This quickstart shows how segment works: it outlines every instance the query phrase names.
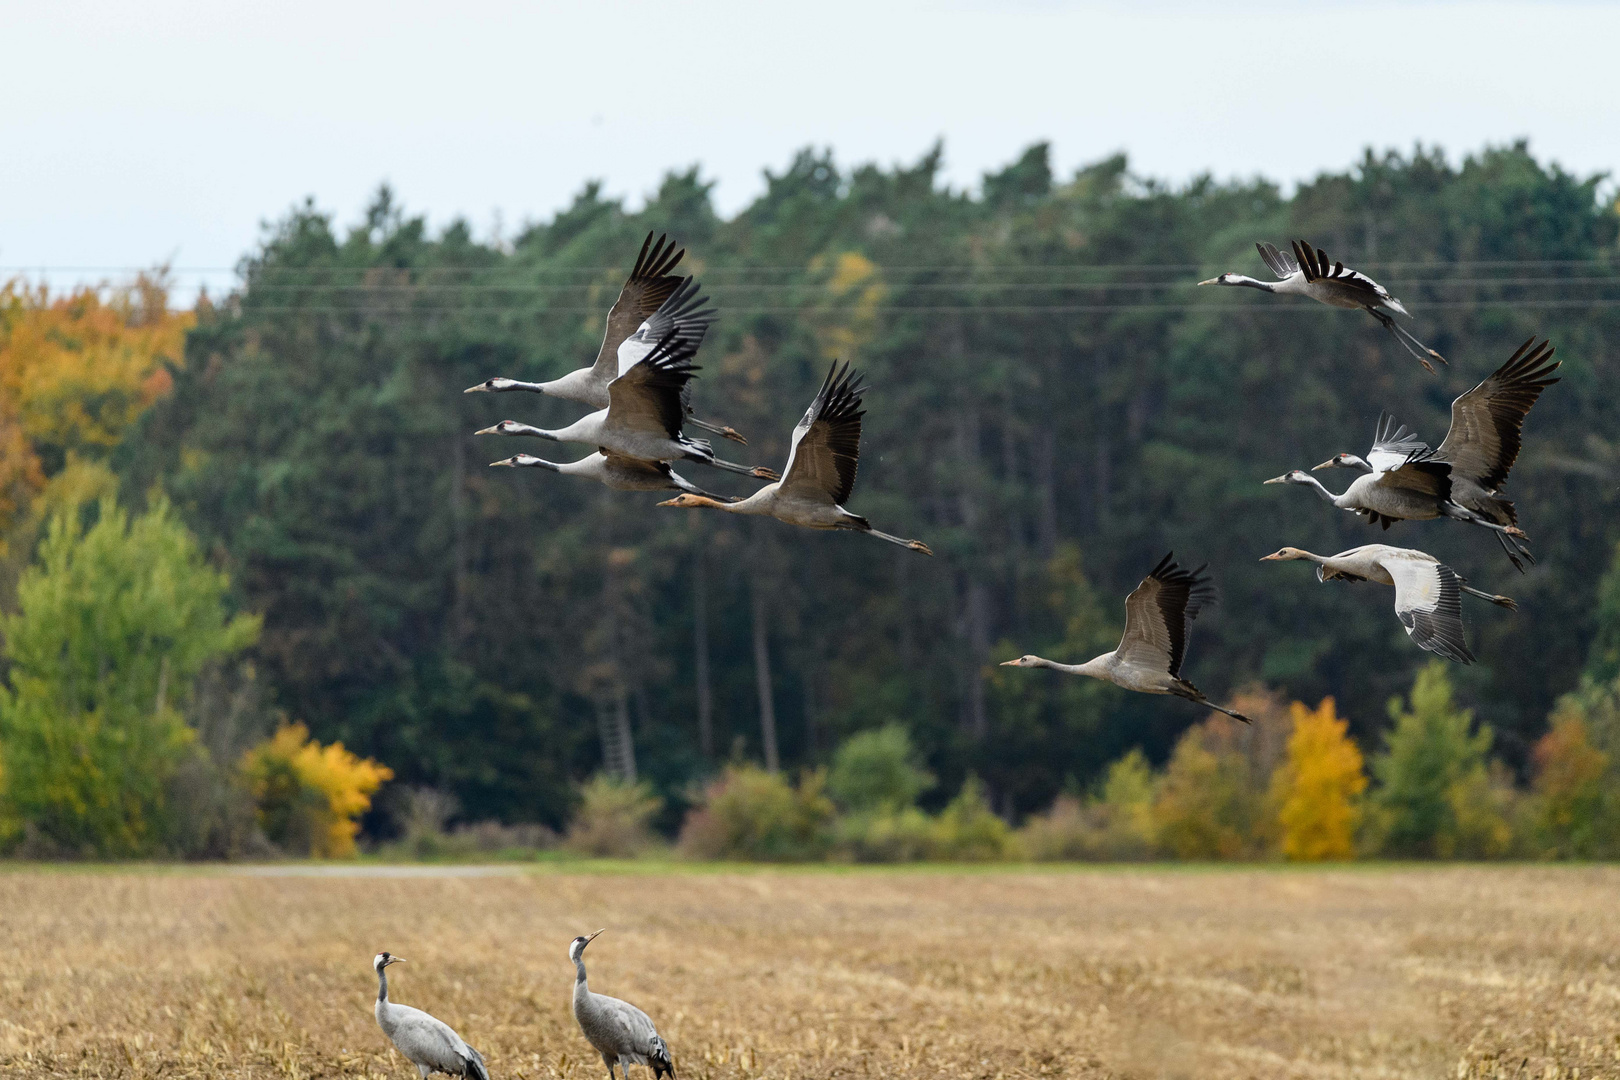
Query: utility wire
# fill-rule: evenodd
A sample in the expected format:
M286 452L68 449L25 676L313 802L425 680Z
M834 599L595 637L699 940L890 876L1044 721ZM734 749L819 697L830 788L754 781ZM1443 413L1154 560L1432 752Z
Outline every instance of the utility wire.
M1083 314L1137 311L1189 312L1194 311L1239 311L1269 315L1291 313L1327 314L1328 310L1315 305L1249 304L1185 304L1125 303L1078 305L941 305L937 306L873 305L863 312L894 314ZM579 307L534 309L511 306L425 306L391 307L372 305L267 305L230 303L219 306L234 312L261 314L343 314L373 317L416 315L604 315L604 309ZM1501 308L1569 309L1576 308L1608 309L1620 307L1620 297L1608 299L1519 300L1515 299L1461 301L1426 303L1420 311ZM723 308L722 315L849 315L851 307L738 307Z

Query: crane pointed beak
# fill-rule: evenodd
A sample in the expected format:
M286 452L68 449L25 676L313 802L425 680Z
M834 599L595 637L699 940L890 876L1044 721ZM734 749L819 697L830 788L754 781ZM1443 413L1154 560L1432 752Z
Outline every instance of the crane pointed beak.
M1281 561L1279 555L1274 553L1261 557L1259 561Z
M1010 661L1003 662L998 666L1020 666L1016 660L1008 660Z
M678 497L658 502L656 505L661 507L676 506L681 505Z
M588 944L605 931L606 928L602 928L588 936L586 940Z
M516 457L512 458L504 459L490 463L490 467L516 467Z
M464 394L468 394L476 392L488 392L488 388L485 384L481 383L470 387L464 390Z
M1285 473L1285 475L1263 481L1263 484L1273 484L1286 483L1288 479Z
M1312 467L1311 472L1337 467L1337 459L1334 458Z
M475 435L480 435L495 434L499 433L499 425L494 425L474 432Z
M1219 277L1216 277L1198 282L1197 285L1202 286L1215 284L1219 283Z
M397 963L407 962L405 957L391 956L385 964L384 966L388 966Z

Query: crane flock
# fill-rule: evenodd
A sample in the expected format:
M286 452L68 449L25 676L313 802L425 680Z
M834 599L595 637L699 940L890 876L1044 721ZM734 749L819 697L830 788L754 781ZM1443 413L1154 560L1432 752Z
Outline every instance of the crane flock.
M658 506L713 509L732 514L768 517L802 528L859 532L921 554L934 554L926 543L880 531L848 508L858 472L865 386L858 372L834 360L809 408L793 430L783 473L720 458L708 441L686 436L685 427L699 428L745 446L747 440L730 425L694 418L690 390L700 367L692 362L718 315L693 278L675 273L686 253L667 238L649 233L607 319L595 363L544 383L495 377L468 388L467 393L537 392L592 407L595 411L559 430L504 420L476 432L585 444L593 452L577 461L557 462L521 452L491 465L534 468L587 479L618 491L677 491ZM1559 366L1549 342L1530 339L1494 372L1452 402L1450 430L1435 449L1387 413L1381 415L1368 454L1339 453L1307 472L1297 468L1263 483L1305 486L1326 501L1386 530L1395 522L1446 519L1489 530L1520 573L1535 560L1513 503L1501 491L1519 452L1525 419ZM1031 655L1007 663L1094 677L1136 692L1178 696L1246 720L1211 701L1179 675L1193 618L1214 596L1204 570L1183 571L1167 553L1126 600L1126 628L1118 649L1081 664L1062 664ZM1469 591L1510 607L1508 599L1469 589L1452 569L1415 550L1371 545L1325 559L1288 547L1266 560L1314 559L1321 580L1373 580L1397 586L1396 614L1418 646L1463 664L1474 660L1463 641L1459 594ZM1411 314L1388 288L1299 239L1285 252L1264 241L1255 246L1274 281L1230 272L1199 282L1304 297L1330 306L1367 312L1430 371L1448 362L1395 320ZM750 495L736 496L707 491L672 469L674 462L690 462L768 482ZM1337 494L1311 474L1334 467L1358 474Z
M588 406L595 411L555 431L506 419L476 432L586 444L592 453L574 462L555 462L521 452L491 465L542 470L591 480L617 491L679 491L658 506L700 508L771 518L800 528L861 532L920 554L934 554L924 542L879 531L845 506L853 495L859 461L865 387L858 372L835 360L794 432L783 472L719 458L710 443L684 434L692 426L745 446L747 440L728 424L694 418L691 400L695 356L717 316L693 279L673 273L686 252L649 234L608 318L594 364L545 383L491 377L465 393L528 391ZM1387 413L1381 414L1367 455L1340 452L1308 472L1296 469L1262 483L1307 486L1326 501L1386 530L1395 522L1446 519L1490 530L1516 570L1535 562L1514 505L1501 491L1520 450L1524 421L1559 366L1549 342L1530 339L1494 372L1452 402L1450 430L1435 449ZM1075 665L1026 654L1003 665L1093 677L1137 693L1176 696L1249 724L1251 718L1213 701L1181 675L1193 620L1216 596L1206 566L1185 570L1170 553L1163 556L1125 600L1125 627L1117 649ZM1394 587L1397 618L1416 646L1460 664L1475 660L1464 638L1461 597L1466 594L1515 610L1513 599L1474 588L1453 569L1422 550L1369 543L1328 557L1287 545L1261 561L1312 561L1319 581L1374 582ZM1302 241L1294 241L1291 255L1265 242L1255 246L1276 281L1229 273L1197 283L1244 287L1367 312L1430 371L1448 362L1394 320L1409 312L1385 287ZM572 1005L574 1018L610 1073L643 1064L658 1078L675 1075L671 1051L646 1013L627 1002L590 991L583 956L600 932L572 939L567 953L576 970ZM403 960L384 951L373 960L379 983L375 1017L384 1033L425 1078L432 1072L489 1080L483 1057L445 1024L424 1012L389 1001L386 968ZM679 460L768 481L749 496L710 493L672 470ZM1337 495L1310 474L1334 467L1358 474Z

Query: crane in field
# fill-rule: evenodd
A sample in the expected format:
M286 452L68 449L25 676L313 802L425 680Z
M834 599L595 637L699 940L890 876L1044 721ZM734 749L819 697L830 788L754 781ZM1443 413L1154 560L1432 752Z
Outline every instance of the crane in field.
M1345 267L1341 261L1330 264L1324 250L1296 240L1292 243L1293 255L1283 253L1270 243L1256 243L1257 251L1278 280L1264 281L1229 271L1197 284L1248 287L1275 294L1303 296L1334 307L1363 310L1369 313L1431 372L1435 370L1429 359L1447 363L1439 353L1423 344L1396 322L1392 313L1411 317L1404 305L1385 288L1364 274Z
M1474 657L1465 644L1461 615L1461 594L1466 593L1512 610L1518 605L1509 597L1491 594L1472 587L1450 567L1423 551L1382 545L1366 545L1326 557L1293 547L1285 547L1260 561L1304 560L1316 563L1318 580L1372 581L1395 587L1395 612L1410 638L1421 648L1462 664L1472 664Z
M464 393L536 392L601 409L609 406L609 383L651 352L655 344L668 335L697 349L717 315L691 277L681 278L670 273L686 252L676 251L663 235L654 246L649 232L631 274L607 317L605 335L594 364L547 382L528 382L502 377L491 378L467 388ZM730 426L695 419L687 393L681 402L689 424L741 443L747 441Z
M645 1012L623 1000L595 993L589 989L583 955L586 946L605 930L599 930L588 936L575 937L569 946L569 958L577 967L572 1002L573 1014L585 1037L601 1055L609 1073L609 1080L615 1080L614 1070L617 1065L627 1080L629 1064L645 1065L652 1070L654 1079L667 1075L674 1080L675 1075L672 1058L668 1047Z
M860 377L845 364L841 371L835 360L814 400L793 432L790 453L781 479L742 499L726 503L700 494L686 493L658 505L713 508L736 514L766 516L794 525L817 529L840 529L861 532L914 551L933 555L926 544L877 531L866 518L846 510L843 505L852 495L857 472L862 421Z
M385 951L374 956L374 968L380 982L374 1010L379 1027L395 1046L417 1069L424 1080L434 1072L480 1080L489 1080L489 1074L481 1054L470 1046L448 1025L423 1011L391 1002L388 997L386 967L406 961Z
M1191 623L1203 606L1214 598L1203 567L1188 572L1173 562L1173 553L1167 553L1126 599L1126 626L1118 648L1078 665L1062 664L1030 654L1005 662L1002 666L1049 669L1096 678L1139 693L1178 696L1250 724L1251 718L1213 702L1180 675Z

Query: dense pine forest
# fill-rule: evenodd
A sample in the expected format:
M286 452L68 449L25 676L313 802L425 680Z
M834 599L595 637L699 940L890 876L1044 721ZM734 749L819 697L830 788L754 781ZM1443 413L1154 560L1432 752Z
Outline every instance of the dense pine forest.
M1377 540L1425 548L1484 588L1518 598L1517 614L1479 605L1466 610L1477 666L1452 670L1459 696L1496 730L1495 753L1522 771L1554 705L1592 661L1600 583L1620 539L1620 403L1620 220L1605 178L1572 176L1515 145L1452 161L1439 151L1377 155L1284 195L1273 182L1199 179L1179 188L1134 175L1121 156L1057 177L1041 144L967 193L941 183L939 148L910 166L848 168L825 151L802 151L742 213L722 220L700 171L672 172L639 210L588 183L569 208L506 239L476 236L464 221L433 227L385 188L354 224L305 204L268 228L233 294L202 303L167 392L111 451L126 503L141 507L160 489L229 579L235 605L264 619L249 665L263 705L389 765L401 783L453 791L465 818L561 825L582 781L609 761L654 783L671 828L700 781L730 759L765 761L769 729L783 770L820 765L851 732L900 723L940 781L925 801L937 807L973 772L1005 817L1041 810L1137 745L1156 763L1203 713L1187 704L994 665L1026 651L1076 661L1114 646L1125 595L1165 551L1212 568L1222 601L1197 622L1187 675L1215 698L1260 684L1307 702L1334 694L1355 738L1372 747L1427 657L1409 642L1378 586L1319 585L1305 567L1256 561L1286 543L1326 553ZM534 394L462 395L486 376L549 379L591 361L608 307L649 231L674 239L722 316L698 356L697 413L735 425L750 444L718 443L722 457L781 468L791 431L835 357L851 360L870 382L859 482L849 508L936 551L932 560L867 539L680 509L549 473L486 467L521 449L568 461L586 449L470 434L503 418L561 427L585 410ZM1438 444L1451 402L1533 336L1552 339L1563 377L1532 411L1510 486L1539 562L1519 576L1488 533L1449 522L1401 523L1386 533L1267 478L1366 447L1384 408ZM1193 284L1226 269L1263 276L1253 242L1300 237L1374 275L1408 304L1416 333L1451 361L1433 376L1361 313ZM711 490L745 494L747 480L688 464L684 474Z

